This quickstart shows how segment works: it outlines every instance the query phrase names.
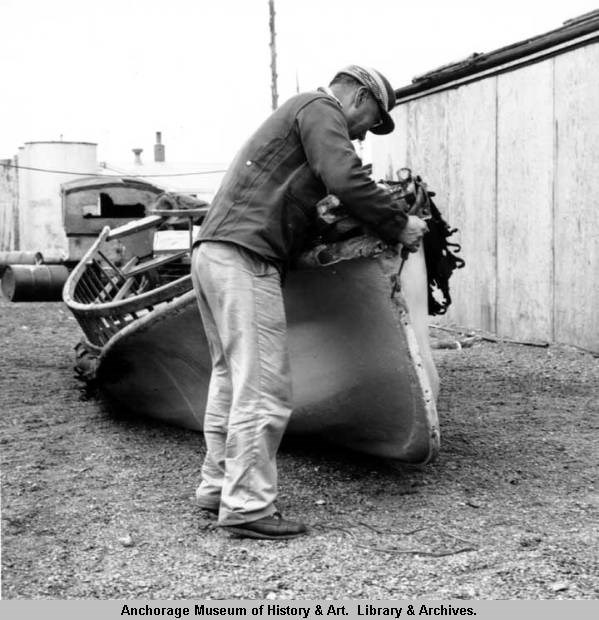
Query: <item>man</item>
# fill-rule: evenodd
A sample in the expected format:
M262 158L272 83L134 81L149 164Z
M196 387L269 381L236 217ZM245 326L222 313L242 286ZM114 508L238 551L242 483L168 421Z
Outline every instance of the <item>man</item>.
M385 241L416 249L427 226L422 220L398 210L388 192L378 186L365 171L350 140L363 139L368 130L376 134L389 134L395 127L389 113L395 103L395 94L388 81L377 71L353 65L336 74L329 88L297 95L278 108L246 142L231 165L203 223L192 258L192 275L213 364L203 429L207 450L196 498L201 508L218 515L218 525L235 534L254 538L277 539L293 538L306 532L305 524L284 519L274 505L277 493L276 453L292 409L291 383L281 279L293 257L301 251L304 238L316 216L315 204L327 194L336 194L348 212Z

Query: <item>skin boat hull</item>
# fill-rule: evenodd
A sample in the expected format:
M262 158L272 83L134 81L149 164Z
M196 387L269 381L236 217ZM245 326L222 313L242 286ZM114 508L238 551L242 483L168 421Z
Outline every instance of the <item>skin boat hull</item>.
M284 289L293 385L294 410L287 433L317 434L331 441L368 453L412 463L424 463L435 457L439 444L436 402L439 381L429 348L426 321L426 275L421 251L407 262L402 279L403 294L391 299L389 275L397 268L397 260L363 259L342 262L323 268L290 272ZM106 344L99 359L97 378L104 393L115 408L149 416L192 429L201 429L211 369L208 347L192 290L184 294L123 329Z

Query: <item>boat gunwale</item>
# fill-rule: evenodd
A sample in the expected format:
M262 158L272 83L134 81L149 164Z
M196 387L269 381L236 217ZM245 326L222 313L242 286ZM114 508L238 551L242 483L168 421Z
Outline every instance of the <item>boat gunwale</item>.
M97 252L100 246L107 238L111 231L110 227L104 226L102 230L94 242L76 265L69 275L63 287L63 301L69 308L73 309L85 306L74 299L74 295L75 289L87 267L89 259Z
M436 400L429 375L425 368L424 362L422 357L420 345L410 318L409 310L402 294L399 290L396 294L401 296L401 302L397 301L401 325L405 335L409 354L412 360L416 376L421 390L426 419L430 432L427 458L414 464L424 465L435 460L438 455L440 447L440 430Z
M189 290L170 300L163 306L157 307L145 315L138 318L127 325L113 335L101 348L100 359L104 358L110 349L120 340L127 337L132 332L140 331L140 333L148 329L151 325L156 324L171 317L171 313L175 313L182 312L188 305L196 303L196 296L195 291Z
M122 313L135 312L184 293L192 289L191 274L187 274L173 281L162 285L149 291L122 300L103 302L93 301L89 303L84 303L76 300L74 295L76 287L89 265L89 261L99 250L101 244L107 240L112 232L109 226L105 226L96 240L70 274L63 288L63 302L77 315L84 315L88 317L101 317L116 312Z

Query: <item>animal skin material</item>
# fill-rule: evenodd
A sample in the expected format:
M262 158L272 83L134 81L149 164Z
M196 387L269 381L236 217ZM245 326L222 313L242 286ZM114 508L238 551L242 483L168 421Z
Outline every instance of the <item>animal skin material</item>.
M428 343L426 312L426 279L422 255L413 255L402 275L402 292L391 297L391 274L396 271L399 258L361 258L324 267L291 271L284 288L294 395L294 410L287 431L294 434L317 434L329 440L360 451L411 463L424 463L434 458L438 449L439 435L436 405L438 379ZM102 350L97 369L97 379L105 395L114 408L157 418L192 429L201 430L211 366L209 353L193 290L189 291L124 328Z

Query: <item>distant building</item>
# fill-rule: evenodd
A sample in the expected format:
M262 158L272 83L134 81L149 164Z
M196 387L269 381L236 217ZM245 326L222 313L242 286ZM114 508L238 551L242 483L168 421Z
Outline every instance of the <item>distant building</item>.
M154 161L145 162L142 149L134 149L134 155L127 163L105 162L97 164L97 144L88 142L46 141L25 143L13 159L0 160L0 251L33 251L55 258L64 259L73 254L65 224L66 211L62 189L64 184L89 177L129 177L156 186L162 190L186 193L210 202L218 188L225 168L224 164L186 163L166 162L165 149L158 132L154 153Z
M64 258L67 253L67 241L63 221L61 184L83 176L97 174L96 144L87 142L40 141L25 143L13 159L0 161L0 251L11 251L15 250L40 252L47 257Z
M141 148L132 148L133 156L128 160L111 161L101 162L99 170L101 174L116 174L143 178L147 181L171 191L177 191L191 194L210 203L219 186L226 168L226 163L169 162L166 156L165 146L162 142L161 132L157 132L153 155L145 154Z

